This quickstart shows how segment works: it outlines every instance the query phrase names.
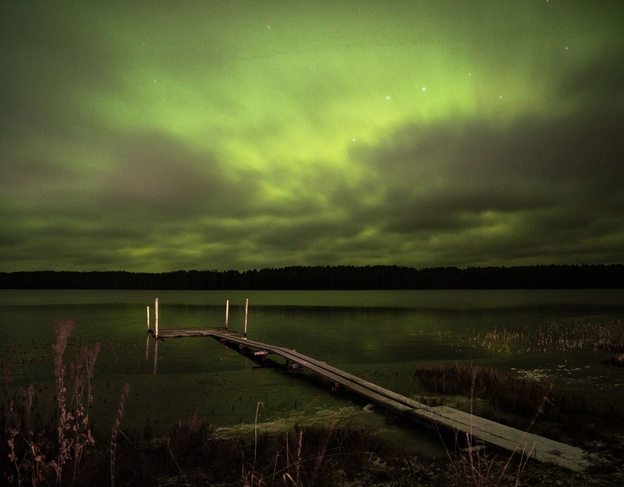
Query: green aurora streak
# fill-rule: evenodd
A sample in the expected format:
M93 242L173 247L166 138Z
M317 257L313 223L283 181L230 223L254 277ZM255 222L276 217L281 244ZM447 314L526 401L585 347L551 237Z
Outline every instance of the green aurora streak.
M616 1L483 1L293 2L3 2L0 7L2 76L1 117L0 247L3 257L0 270L123 270L160 272L178 269L241 269L294 265L393 264L414 266L621 263L624 238L623 144L621 138L624 102L624 10Z

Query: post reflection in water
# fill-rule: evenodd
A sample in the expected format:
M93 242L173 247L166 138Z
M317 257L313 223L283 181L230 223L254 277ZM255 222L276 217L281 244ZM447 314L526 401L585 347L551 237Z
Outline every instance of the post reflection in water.
M153 375L155 375L157 374L157 370L158 350L158 339L155 339L154 354L154 360Z

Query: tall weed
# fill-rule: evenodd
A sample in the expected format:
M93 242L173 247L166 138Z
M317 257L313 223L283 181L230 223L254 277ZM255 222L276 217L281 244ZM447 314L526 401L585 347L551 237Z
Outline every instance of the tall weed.
M5 429L8 434L8 458L15 470L5 476L12 485L32 484L37 485L45 483L63 485L66 472L74 481L78 476L85 449L95 443L89 417L89 409L93 401L92 380L96 361L100 350L99 342L90 348L86 346L80 350L75 361L69 364L69 381L67 375L68 366L64 363L64 355L75 324L71 321L57 321L54 326L55 340L53 347L56 410L53 419L46 422L40 421L32 422L32 415L36 401L35 386L31 385L12 399L6 387L5 392Z
M533 452L534 444L527 452L525 448L519 448L523 440L535 423L538 417L544 413L545 406L553 404L547 393L543 398L522 438L517 446L516 450L512 451L504 462L497 461L497 455L490 453L483 442L475 442L471 431L461 434L463 442L460 441L460 434L456 433L455 438L454 451L447 447L446 452L457 478L458 484L472 487L498 486L512 482L517 486L521 485L521 477ZM471 373L471 386L470 395L471 415L475 397L475 387L477 383L478 369L473 367ZM511 472L512 461L518 454L516 472Z

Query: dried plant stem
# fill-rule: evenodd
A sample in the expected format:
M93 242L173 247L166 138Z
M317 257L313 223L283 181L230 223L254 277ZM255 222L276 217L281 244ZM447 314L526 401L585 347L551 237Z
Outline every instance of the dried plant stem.
M255 472L257 456L258 436L257 437L258 430L258 421L259 409L261 405L264 407L264 405L262 402L258 402L257 405L255 417L254 430L254 459L253 468Z
M545 405L552 404L549 398L550 391L543 398L541 403L530 424L519 441L517 449L511 452L501 470L495 469L494 463L496 458L481 450L481 445L473 446L472 424L469 432L465 433L466 449L462 448L459 441L460 435L456 432L455 439L455 454L446 447L446 452L456 476L467 485L479 486L490 485L497 486L502 484L506 473L516 452L519 451L521 455L515 481L519 486L521 476L536 446L532 445L528 452L526 447L520 448L524 443L524 439L538 418L542 414ZM473 415L473 404L475 400L475 388L477 383L478 367L471 367L470 372L471 383L470 392L470 414Z
M55 324L55 332L56 340L53 347L54 372L56 381L57 403L59 417L57 429L58 437L58 452L57 459L53 466L56 472L57 482L60 486L62 483L62 472L64 464L70 457L71 444L69 439L66 434L70 427L70 423L73 418L66 406L66 389L65 384L66 368L63 362L63 357L69 337L74 327L73 321L57 321Z
M119 432L120 424L125 411L125 406L130 393L130 385L126 382L123 387L118 408L116 417L112 429L110 449L110 467L111 487L114 487L115 483L115 459L117 444L117 436Z

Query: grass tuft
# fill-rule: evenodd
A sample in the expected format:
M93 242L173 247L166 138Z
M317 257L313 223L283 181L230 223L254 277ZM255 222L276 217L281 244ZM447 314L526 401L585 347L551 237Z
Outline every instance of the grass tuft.
M609 358L604 360L604 363L618 367L624 367L624 353L619 353Z
M576 414L589 413L590 409L584 396L555 386L545 386L536 382L512 377L492 368L457 363L449 367L441 366L420 367L414 372L414 376L429 390L435 394L450 395L466 395L473 394L474 399L486 399L497 409L518 415L529 417L539 408L544 396L548 395L552 403L548 408L548 415L553 416L558 416L562 414Z

